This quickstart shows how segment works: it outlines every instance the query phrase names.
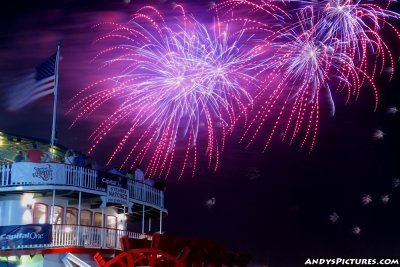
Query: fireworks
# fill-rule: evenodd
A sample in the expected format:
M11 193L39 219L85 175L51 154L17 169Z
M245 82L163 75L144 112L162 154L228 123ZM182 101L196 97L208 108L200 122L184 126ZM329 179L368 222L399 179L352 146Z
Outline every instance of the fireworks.
M368 73L368 64L373 63L371 76L373 76L378 66L376 60L372 60L367 58L381 56L381 68L380 72L383 72L383 68L387 59L392 70L394 66L393 56L388 47L380 35L380 31L385 25L390 28L398 35L398 30L387 20L399 18L398 14L386 9L391 1L387 1L387 6L379 6L386 1L379 3L374 3L371 1L349 0L325 0L316 5L323 17L321 21L321 31L332 39L339 39L340 50L350 55L357 63L362 70Z
M393 107L389 107L387 110L387 114L388 113L392 115L396 115L398 112L398 108L395 106L391 106Z
M329 38L321 36L316 27L312 22L309 12L300 12L298 22L290 31L279 33L271 44L274 53L268 62L268 77L264 87L254 100L261 101L262 107L249 125L244 135L250 135L250 144L259 133L260 126L272 117L275 121L265 144L264 150L268 147L277 127L282 121L284 125L282 139L290 135L290 142L294 141L295 137L301 132L302 127L306 128L301 146L305 145L307 140L311 140L311 150L315 143L318 128L321 99L326 100L329 104L332 116L335 112L330 83L333 79L341 80L346 76L350 76L354 79L347 78L348 86L358 83L357 70L349 56L340 52L337 45ZM278 112L271 112L274 108ZM276 88L271 91L271 87Z
M381 201L383 204L387 204L388 203L390 199L389 195L382 195L381 197Z
M248 176L249 180L255 180L259 179L261 175L259 170L255 167L253 167L249 169L247 173L247 178Z
M367 205L371 203L372 202L372 198L371 195L367 194L364 194L361 199L361 201L363 205Z
M229 25L214 24L211 29L192 18L187 17L182 7L177 5L176 9L181 11L176 24L168 24L159 11L153 7L147 6L138 11L127 24L107 23L98 26L111 28L108 32L98 39L97 43L110 43L110 46L100 51L94 61L103 61L103 67L116 69L120 72L90 86L80 93L85 95L70 110L79 112L74 123L83 118L110 105L114 107L104 120L91 135L92 145L88 153L92 153L105 137L117 128L126 132L109 158L107 165L130 144L127 154L121 167L132 166L144 160L148 161L146 175L153 176L168 176L177 158L175 154L177 149L185 150L184 159L179 159L181 166L180 177L186 169L192 167L192 176L195 172L199 150L203 147L208 159L208 166L216 170L227 135L231 132L238 115L246 112L246 108L252 104L252 98L245 86L257 86L257 80L251 76L252 70L263 64L256 59L263 53L262 46L245 47L250 39L242 40L242 36L238 34L231 38ZM207 135L206 144L198 150L199 135Z
M209 168L216 170L228 136L234 131L239 120L245 124L240 141L246 141L251 146L260 136L265 139L263 151L267 149L276 136L291 143L298 142L301 147L308 146L311 152L316 143L322 111L334 116L335 110L335 94L345 94L346 103L358 98L364 88L370 88L375 96L375 109L378 103L378 89L375 83L377 74L385 74L392 78L394 71L394 56L383 37L383 33L393 35L399 39L400 34L391 21L399 18L398 14L389 10L390 2L382 1L378 3L346 0L304 1L267 1L227 0L210 4L210 9L215 15L215 22L210 25L203 24L185 13L183 6L176 4L174 10L165 18L157 8L149 6L141 7L127 23L108 22L97 26L105 33L95 42L103 46L93 62L102 62L102 68L109 71L103 80L93 83L76 96L71 111L78 112L73 124L98 112L107 117L94 131L90 138L92 145L89 152L93 152L107 136L118 130L124 133L107 161L108 166L122 154L126 155L120 167L128 167L145 161L147 176L166 177L176 165L180 167L179 178L188 170L194 175L201 155L206 155Z
M333 223L337 223L339 220L339 216L336 212L332 212L329 216L329 220Z
M396 188L400 187L400 179L398 178L394 178L392 181L392 187L395 188Z
M272 138L276 135L293 143L298 136L302 136L300 143L302 147L308 143L311 151L314 147L318 131L321 110L327 109L332 117L335 112L334 93L346 93L346 104L352 99L357 99L365 86L371 88L375 96L375 110L378 103L378 90L374 81L378 72L383 74L385 67L394 69L394 57L382 36L382 30L393 33L398 40L399 32L390 21L399 18L399 14L388 10L390 1L377 3L347 0L303 1L262 1L228 0L213 7L227 21L238 21L251 33L258 32L258 36L273 49L268 59L268 68L259 71L267 74L258 92L254 94L254 111L242 139L247 139L250 146L259 135L265 135L261 129L268 128L264 150L270 145ZM251 17L240 18L246 9ZM390 80L393 76L393 70L390 74Z
M208 208L212 208L216 203L216 199L213 197L212 197L206 201L205 204Z
M382 130L376 129L373 134L373 139L376 140L380 140L384 139L385 134Z
M352 229L352 233L356 235L360 235L361 233L361 228L358 226L354 226Z

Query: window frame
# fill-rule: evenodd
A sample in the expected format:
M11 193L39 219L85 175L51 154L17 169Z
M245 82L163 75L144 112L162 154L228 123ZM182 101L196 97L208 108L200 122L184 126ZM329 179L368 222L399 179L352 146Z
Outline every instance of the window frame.
M65 218L65 224L72 225L78 225L78 208L72 207L66 207ZM76 210L76 223L70 224L72 223L68 223L67 214L68 216L68 209Z
M62 224L61 225L64 223L65 209L63 206L58 205L54 205L54 210L57 207L61 208L61 223L59 224L55 223L54 224L54 225L58 225ZM50 209L50 215L51 215L49 218L49 222L52 216L51 212L51 207ZM52 223L53 225L53 222L51 222Z
M80 225L85 226L92 226L92 220L93 212L91 210L87 209L83 209L81 210L80 219ZM82 212L89 212L89 224L82 224Z
M96 227L102 227L103 224L104 226L104 222L102 222L102 213L100 212L94 212L93 217L93 223L92 225ZM99 214L100 216L100 225L96 225L96 214Z
M106 215L105 219L106 221L106 228L113 229L118 229L118 223L117 216L111 215ZM115 228L109 227L108 224L108 219L109 217L113 217L115 220Z
M41 202L36 202L38 203L34 203L32 210L32 223L35 224L44 224L48 223L49 215L48 217L49 208L48 210L49 206L49 205L45 203ZM45 221L44 223L40 223L40 222L35 223L35 209L37 205L41 205L45 206Z

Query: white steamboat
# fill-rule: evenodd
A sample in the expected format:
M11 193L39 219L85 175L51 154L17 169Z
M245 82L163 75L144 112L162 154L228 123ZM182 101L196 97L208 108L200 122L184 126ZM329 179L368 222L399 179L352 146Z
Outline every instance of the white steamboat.
M161 188L113 174L102 171L60 163L52 163L10 162L3 155L0 174L0 264L7 262L8 266L77 266L70 263L81 260L90 266L93 261L93 253L98 252L113 255L113 251L121 249L119 240L123 236L139 239L151 239L151 233L162 232L163 219L167 214L164 204L164 192ZM7 148L5 143L9 141L8 150L11 142L14 148L21 144L33 141L19 137L16 141L13 136L2 134L1 138L3 153Z

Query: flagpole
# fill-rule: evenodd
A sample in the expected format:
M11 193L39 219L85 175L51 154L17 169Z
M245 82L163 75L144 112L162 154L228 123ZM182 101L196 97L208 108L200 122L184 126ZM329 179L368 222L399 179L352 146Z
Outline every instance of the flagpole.
M52 151L55 143L56 129L56 123L57 105L58 85L59 64L60 57L61 41L59 41L57 47L56 61L55 68L55 77L54 92L54 96L53 113L52 124L51 145ZM54 151L51 152L54 153Z

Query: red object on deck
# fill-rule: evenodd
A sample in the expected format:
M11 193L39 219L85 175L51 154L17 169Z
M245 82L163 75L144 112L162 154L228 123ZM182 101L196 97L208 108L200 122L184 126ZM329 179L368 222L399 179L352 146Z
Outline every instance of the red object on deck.
M242 267L247 266L250 260L250 256L242 254L225 252L222 244L209 241L197 240L186 238L167 235L154 234L151 241L144 239L133 239L125 236L120 239L121 245L123 252L113 258L108 260L102 257L100 253L95 254L94 259L99 267L132 267L139 266L162 267L166 266L170 267L201 266L210 266L216 267L224 265L229 266L237 266Z

